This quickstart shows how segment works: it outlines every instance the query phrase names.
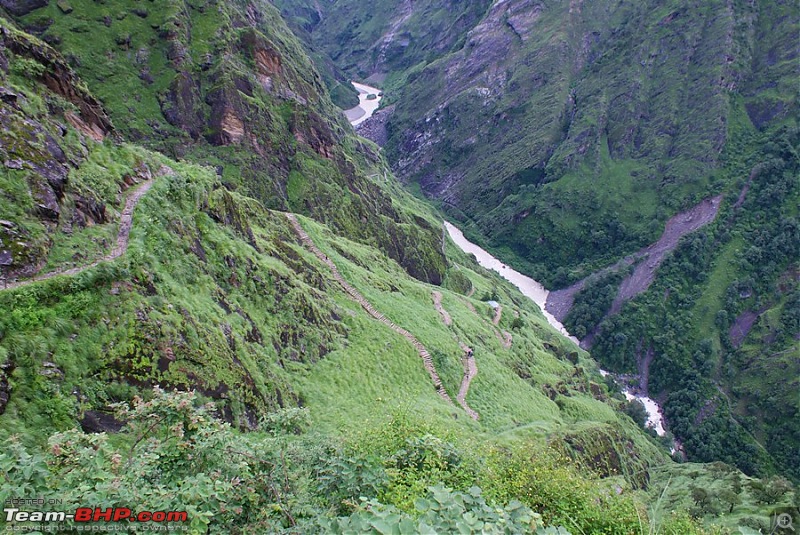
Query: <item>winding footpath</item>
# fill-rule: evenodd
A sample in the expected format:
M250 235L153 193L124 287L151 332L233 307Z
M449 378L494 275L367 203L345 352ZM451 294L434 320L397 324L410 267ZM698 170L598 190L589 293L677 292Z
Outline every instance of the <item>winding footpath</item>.
M498 327L502 317L502 305L499 304L495 307L493 306L495 314L491 322L493 332L505 349L510 349L513 342L512 334L507 331L500 332L496 327Z
M128 248L134 210L140 199L147 193L154 183L155 178L150 178L138 186L132 194L128 197L120 218L120 224L116 244L111 252L89 264L67 269L61 269L38 275L25 280L4 284L0 291L17 289L28 285L62 275L76 275L91 268L95 267L102 262L109 262L123 255ZM165 174L162 167L161 174Z
M473 350L462 342L458 341L460 347L464 353L462 357L462 365L464 369L464 373L460 387L456 398L458 403L471 418L475 420L479 420L479 414L467 404L466 399L472 379L476 376L478 372L476 362L473 354ZM441 316L445 325L449 327L452 325L452 319L448 312L443 308L442 303L443 296L441 292L433 290L432 295L434 306Z
M479 420L479 414L468 405L466 401L466 397L468 393L471 382L478 373L477 364L472 349L462 343L458 343L464 352L462 359L462 364L464 368L464 375L457 396L457 401L469 416L475 420Z
M496 308L495 309L495 314L493 318L492 323L494 326L498 326L500 321L502 317L502 305L498 304Z
M436 309L442 317L443 321L447 327L452 324L452 320L448 312L443 308L442 303L442 293L438 291L432 291L432 298Z
M349 296L358 303L368 314L408 340L415 348L420 356L438 394L446 401L453 404L452 400L444 388L434 365L430 354L424 346L407 330L395 324L378 311L351 285L345 280L334 263L316 246L300 225L295 215L290 213L284 213L303 245L313 253L320 260L328 266L333 276Z

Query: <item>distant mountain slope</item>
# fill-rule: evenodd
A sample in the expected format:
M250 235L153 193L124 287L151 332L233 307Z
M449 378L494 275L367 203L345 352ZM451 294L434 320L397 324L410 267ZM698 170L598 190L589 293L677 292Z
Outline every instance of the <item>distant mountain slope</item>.
M310 41L339 67L356 77L384 80L386 76L422 66L457 47L463 42L464 36L481 18L491 2L487 0L464 2L449 0L445 2L399 0L382 0L366 4L358 0L337 0L333 2L321 2L310 0L279 0L274 2L288 20L292 21L310 36Z
M800 254L797 249L797 148L800 12L796 3L787 1L547 2L512 0L475 5L469 17L457 18L458 9L396 0L376 10L357 10L354 2L321 3L318 22L310 26L314 41L348 71L387 79L386 153L399 177L418 185L473 237L554 290L584 280L591 282L580 294L566 321L606 367L639 375L644 387L664 401L673 429L684 442L690 459L726 459L752 472L777 470L797 478L796 385L775 382L779 374L797 375L797 327L794 321ZM695 234L687 235L663 262L647 253L672 217L710 203L719 198L717 219ZM439 20L468 20L468 29L442 34ZM628 267L647 280L633 293ZM780 399L779 408L767 409L766 398ZM626 306L616 297L636 295ZM618 272L597 276L613 265Z
M674 3L563 2L548 4L525 1L496 2L466 38L464 46L414 74L402 92L389 126L388 152L402 178L419 182L429 195L455 205L476 221L481 232L494 244L507 247L540 278L558 285L656 239L666 218L719 187L715 173L732 124L742 109L758 130L798 117L796 94L798 17L796 6L767 2L756 4L714 2Z

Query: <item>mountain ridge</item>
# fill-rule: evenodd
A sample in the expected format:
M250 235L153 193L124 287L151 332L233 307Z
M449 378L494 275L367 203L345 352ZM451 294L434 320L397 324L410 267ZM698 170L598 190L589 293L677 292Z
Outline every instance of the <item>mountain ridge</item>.
M441 216L394 181L381 151L356 137L332 104L322 81L299 43L267 2L17 2L19 17L0 21L0 118L4 124L0 170L2 276L81 270L0 292L0 427L9 437L0 453L1 500L21 491L60 496L71 503L137 504L142 510L189 510L192 532L369 533L376 526L438 526L443 533L479 518L484 529L543 530L559 525L585 532L636 532L646 527L674 533L713 533L686 516L646 507L676 467L663 444L626 414L636 414L612 382L605 382L592 359L552 329L535 305L440 234ZM784 482L741 476L737 511L729 525L767 523L765 504L789 506L792 492L773 498ZM481 416L476 421L434 389L411 335L428 354L444 390ZM676 504L693 505L685 489L712 473L709 465L681 475L683 494L670 497ZM47 68L38 57L62 65L70 90L47 84ZM480 371L463 394L465 346ZM84 270L123 238L124 253ZM289 209L315 248L310 250L285 214ZM440 293L453 324L446 324L431 295ZM89 111L106 121L109 129L99 132L91 126ZM84 113L80 101L103 104ZM698 519L708 514L704 501L694 512ZM343 280L376 314L354 299ZM37 32L43 40L17 29L17 24ZM6 35L26 46L6 47Z
M752 367L771 377L781 369L797 376L795 296L800 255L796 247L796 160L798 54L795 45L800 34L800 14L790 2L569 2L551 3L522 0L481 4L468 29L444 49L430 45L437 28L429 3L384 2L376 12L355 13L356 2L341 0L323 6L311 31L315 44L337 50L331 56L348 72L381 77L387 103L379 124L360 130L379 139L398 177L423 193L466 230L471 239L560 294L587 281L565 321L570 331L593 342L593 354L609 370L631 374L644 354L654 353L654 367L642 389L657 392L669 412L687 425L677 425L693 459L708 461L723 457L750 472L779 470L796 479L794 454L799 439L792 418L800 408L790 394L792 386L770 382L763 390L776 389L782 402L771 415L751 402L762 397ZM653 285L624 304L620 298L631 279L624 266L664 233L671 219L710 198L720 199L718 219L680 241L657 267L642 259L634 269ZM382 47L388 34L403 51L389 61L377 61L373 51ZM756 201L748 192L754 172L761 177L762 199ZM740 211L742 194L754 204ZM347 34L352 42L344 47L340 36ZM283 2L284 11L299 2Z

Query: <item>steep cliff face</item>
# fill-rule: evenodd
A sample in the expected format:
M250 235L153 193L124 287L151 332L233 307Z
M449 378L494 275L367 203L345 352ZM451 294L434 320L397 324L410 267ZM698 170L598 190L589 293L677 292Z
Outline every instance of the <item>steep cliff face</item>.
M52 244L52 236L59 227L80 228L106 221L106 207L103 201L79 191L68 191L68 176L86 161L88 140L99 141L113 133L111 122L99 103L87 90L64 60L51 47L20 32L0 18L0 122L2 129L0 136L0 158L4 162L3 185L4 204L0 229L0 275L5 279L33 275L42 267ZM44 91L37 91L31 82L38 77ZM84 138L74 136L78 131Z
M99 101L53 48L0 18L0 153L4 165L0 172L0 305L5 312L0 334L0 413L6 416L1 425L20 432L57 427L78 419L89 431L118 430L119 424L106 412L107 402L121 394L153 385L195 389L218 401L225 416L243 426L253 425L261 412L281 404L297 404L298 396L268 360L250 361L247 356L284 351L287 359L316 361L330 351L343 331L322 299L310 299L302 278L258 267L259 252L249 256L236 247L248 243L281 262L296 262L278 241L268 246L251 229L262 224L274 230L271 240L279 240L280 226L272 227L263 209L222 188L212 169L175 162L121 141ZM186 286L210 282L204 298L239 318L244 324L219 317L210 323L205 319L209 309L179 297L162 278L178 251L191 278L182 280ZM231 304L227 283L237 287L248 275L271 283L268 302ZM139 203L151 187L167 206L142 219ZM258 318L260 310L284 326L303 316L306 324L274 329ZM226 235L233 249L220 260L211 234L221 238ZM139 239L150 228L145 248ZM250 299L258 299L255 292L246 292ZM165 234L152 231L172 227Z
M444 2L383 0L366 5L358 0L339 0L335 2L322 2L303 0L281 0L275 3L286 16L310 36L309 41L343 70L353 76L384 81L387 75L396 75L415 66L419 67L450 51L463 41L463 37L481 18L491 1L461 2L454 0Z
M444 264L438 245L438 233L429 226L412 226L412 215L399 208L364 172L365 153L355 150L358 144L337 107L332 104L323 83L305 52L269 2L168 1L138 6L120 0L102 3L78 0L68 4L54 2L15 10L22 25L59 49L105 105L123 137L173 156L216 165L227 186L260 199L267 207L310 214L358 240L379 245L417 277L436 283L441 282Z

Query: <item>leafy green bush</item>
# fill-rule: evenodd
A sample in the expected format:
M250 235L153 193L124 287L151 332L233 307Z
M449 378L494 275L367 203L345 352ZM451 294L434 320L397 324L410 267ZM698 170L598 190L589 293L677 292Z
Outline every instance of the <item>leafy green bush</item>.
M266 437L243 437L213 417L209 407L198 405L200 399L193 393L166 393L156 388L152 400L135 399L131 406L119 404L117 416L127 423L124 434L114 439L105 434L86 434L78 430L57 433L50 438L48 452L31 454L13 437L8 439L0 459L0 476L5 482L0 493L2 500L19 496L21 491L30 496L59 496L66 504L96 504L103 507L133 507L156 511L188 511L190 532L217 533L240 532L245 525L265 531L278 531L297 522L282 504L286 496L294 492L284 477L285 464L279 452Z
M15 436L7 439L0 457L0 501L20 495L61 497L66 504L92 503L102 507L128 507L164 511L187 511L191 533L355 533L509 533L567 534L563 528L543 527L561 524L573 532L592 534L640 533L641 525L648 525L648 516L629 493L618 494L575 469L569 460L532 443L511 451L472 443L466 449L452 436L434 436L428 426L404 415L342 443L332 438L301 434L309 422L305 410L283 410L264 419L269 432L240 433L216 418L210 405L203 405L195 393L168 393L156 388L149 400L136 397L132 403L117 404L117 417L126 424L119 435L87 434L76 429L52 435L44 451L29 450ZM698 533L694 522L684 517L661 519L661 533L687 534Z
M308 430L311 424L310 414L307 408L301 408L291 407L267 414L262 418L260 426L262 430L268 431L274 435L289 434L299 435Z
M515 498L540 513L547 524L560 524L579 533L637 533L644 514L637 509L636 503L631 495L614 495L584 476L573 467L569 459L561 458L557 453L549 451L533 453L531 447L520 447L512 450L494 449L487 459L484 486L489 496L498 501Z
M46 67L34 59L23 57L16 57L10 67L12 72L13 73L24 78L37 78L46 72Z
M416 515L401 512L390 506L385 506L376 500L363 500L357 511L348 517L324 521L323 526L330 533L338 535L377 534L388 535L409 535L421 533L504 534L534 533L539 534L570 535L567 531L560 528L544 529L540 515L533 513L530 508L515 500L503 507L493 507L486 503L480 488L473 487L467 492L457 492L442 486L430 487L428 497L417 499L415 503Z

